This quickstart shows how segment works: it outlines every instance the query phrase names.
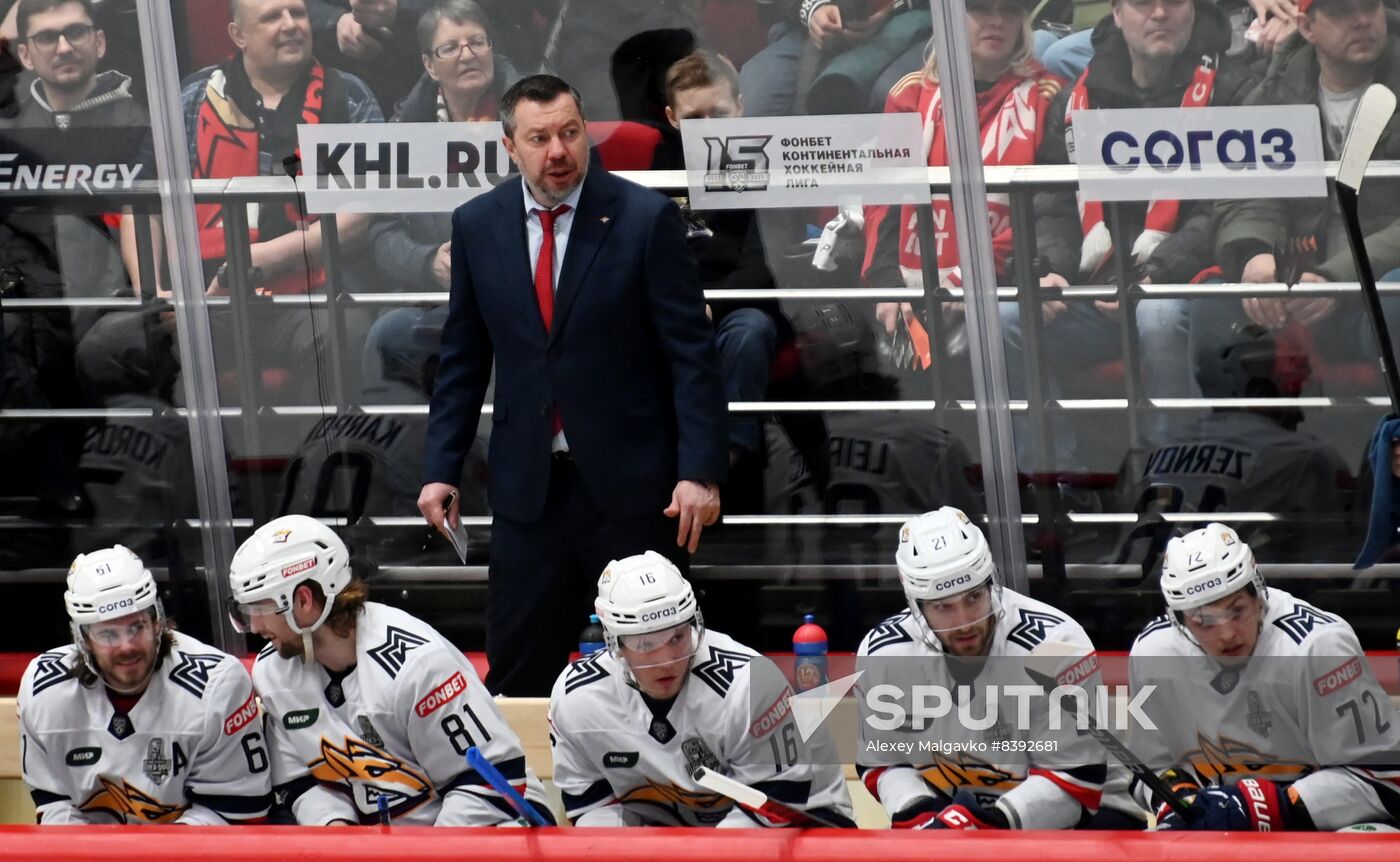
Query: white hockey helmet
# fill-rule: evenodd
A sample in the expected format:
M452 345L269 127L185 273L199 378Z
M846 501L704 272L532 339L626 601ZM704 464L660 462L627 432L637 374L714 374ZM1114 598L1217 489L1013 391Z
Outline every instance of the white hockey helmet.
M76 625L85 625L120 618L141 610L160 606L155 580L140 558L125 546L115 544L113 547L79 555L70 566L64 600L70 620Z
M165 617L153 575L136 554L121 544L113 547L79 555L72 563L68 572L64 600L74 641L83 660L94 674L104 677L93 655L84 628L99 623L122 618L137 612L154 610L154 629L158 638L165 630Z
M270 612L280 613L294 632L307 634L317 629L330 614L335 598L348 584L351 578L348 548L333 530L315 519L302 515L286 515L273 520L259 528L239 547L232 561L229 577L233 600L239 613L234 616L235 625L246 631L247 608L261 604ZM317 582L325 597L325 604L318 619L308 627L298 626L292 612L292 597L297 586L309 581Z
M1165 552L1160 583L1172 622L1190 638L1190 633L1184 627L1184 612L1214 603L1250 586L1261 605L1260 620L1267 608L1267 587L1259 571L1250 548L1233 529L1223 524L1213 522L1184 536L1171 539Z
M693 654L703 633L703 620L692 587L673 563L657 551L647 552L611 561L600 575L595 609L604 630L609 652L621 661L619 646L623 644L641 654L660 646L644 636L655 632L669 630L687 622L691 623Z
M914 617L930 646L941 650L941 644L930 627L921 607L921 602L946 600L986 585L990 591L989 613L999 613L1001 584L986 538L961 510L951 506L945 506L908 520L900 529L896 563L902 587Z

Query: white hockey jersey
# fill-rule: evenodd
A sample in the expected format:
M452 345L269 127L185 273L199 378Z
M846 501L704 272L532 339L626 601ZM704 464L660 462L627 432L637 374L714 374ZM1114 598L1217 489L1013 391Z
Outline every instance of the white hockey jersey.
M605 650L575 661L557 678L549 701L555 784L561 792L567 816L578 825L752 826L759 823L727 798L699 786L690 775L701 764L762 790L775 800L800 810L819 810L830 819L853 821L853 812L839 757L827 731L820 729L805 743L798 732L786 699L793 694L781 672L772 662L720 632L706 630L684 685L664 716L654 714L637 688L627 682L619 662Z
M271 802L268 761L262 723L248 673L238 660L183 633L175 632L172 649L158 664L148 686L129 713L117 712L101 682L87 688L77 681L81 660L74 644L37 656L24 672L18 696L22 772L42 824L174 823L217 825L265 817Z
M466 764L465 755L473 745L546 817L551 817L541 782L526 765L522 746L464 655L430 625L396 608L368 601L356 622L356 665L345 674L331 675L320 663L280 657L270 645L257 656L252 677L262 701L271 745L273 785L301 825L324 825L333 821L376 822L380 797L387 799L389 817L404 824L470 826L494 825L515 820L514 809Z
M889 618L866 634L859 647L857 668L864 671L857 687L860 735L856 756L857 768L867 788L892 817L929 797L949 799L961 788L973 790L982 806L997 805L1015 828L1072 828L1098 807L1106 773L1106 752L1088 736L1077 733L1075 723L1067 718L1051 731L1048 697L1028 698L1027 722L1021 727L1017 700L997 695L996 722L982 731L959 719L956 710L917 729L913 723L911 686L937 686L952 692L967 685L967 714L976 720L989 717L989 688L1005 691L1007 685L1032 685L1023 661L1040 644L1049 640L1071 644L1091 653L1070 668L1074 681L1092 692L1100 680L1097 656L1085 630L1061 610L1005 588L986 663L978 671L960 669L925 642L910 610ZM897 687L907 714L903 726L886 732L871 720L884 720L890 714L871 706L870 692L881 684Z
M1134 693L1155 684L1143 709L1159 731L1132 731L1128 745L1149 766L1159 772L1169 767L1190 768L1204 785L1255 777L1290 784L1319 829L1332 830L1351 824L1400 817L1400 716L1375 678L1350 624L1272 586L1267 590L1268 606L1253 655L1245 666L1224 667L1208 657L1163 617L1154 621L1139 635L1130 654L1130 682ZM1135 799L1151 811L1158 803L1139 783L1128 785Z

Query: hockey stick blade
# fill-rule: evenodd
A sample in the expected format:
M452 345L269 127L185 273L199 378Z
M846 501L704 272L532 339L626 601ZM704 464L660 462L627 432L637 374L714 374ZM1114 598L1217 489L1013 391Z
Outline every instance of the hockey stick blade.
M519 793L500 772L480 751L477 747L471 746L466 753L467 764L486 780L488 784L502 796L526 824L532 827L546 827L550 825L534 806Z
M813 812L802 811L772 799L760 790L721 774L705 766L698 766L692 773L693 779L704 788L733 800L747 809L804 827L848 828L846 824L837 823Z
M1358 199L1366 168L1380 138L1396 110L1397 102L1395 94L1383 85L1373 84L1363 94L1353 114L1352 125L1343 148L1335 184L1336 191L1350 248L1378 350L1378 357L1391 405L1391 414L1400 414L1400 383L1393 349L1359 219Z
M1151 769L1117 737L1097 724L1091 710L1084 716L1088 734L1111 754L1162 801L1178 814L1185 817L1190 807L1171 787L1167 782ZM1029 677L1049 694L1059 685L1052 675L1027 667L1026 671ZM1073 700L1061 699L1062 706L1073 717L1077 717L1077 708Z

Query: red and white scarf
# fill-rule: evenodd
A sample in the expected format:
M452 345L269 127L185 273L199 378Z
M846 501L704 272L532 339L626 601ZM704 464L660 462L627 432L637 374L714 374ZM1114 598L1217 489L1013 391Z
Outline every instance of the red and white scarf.
M1104 210L1101 202L1084 200L1079 194L1079 210L1084 238L1081 251L1080 274L1094 277L1112 253L1112 237L1104 221ZM1135 240L1132 251L1135 261L1140 265L1144 264L1160 243L1176 230L1181 204L1176 200L1154 200L1149 203L1142 233ZM1205 107L1211 103L1217 72L1217 58L1205 54L1196 69L1183 97L1181 108ZM1090 71L1086 70L1075 83L1066 108L1065 121L1067 148L1072 160L1075 154L1072 120L1074 112L1091 108L1086 80Z
M1040 115L1058 90L1058 80L1046 77L1028 77L1009 72L977 96L982 162L988 166L1033 164L1045 129ZM942 285L958 288L962 284L957 248L957 232L949 196L937 193L931 199L937 263ZM923 119L923 141L929 166L947 166L947 130L942 110L941 87L923 80L918 95L917 110ZM922 256L918 237L916 207L900 206L898 258L906 286L922 288ZM988 199L989 222L998 274L1004 274L1011 258L1012 245L1009 197L1004 194L989 194ZM873 260L875 230L867 213L867 270Z

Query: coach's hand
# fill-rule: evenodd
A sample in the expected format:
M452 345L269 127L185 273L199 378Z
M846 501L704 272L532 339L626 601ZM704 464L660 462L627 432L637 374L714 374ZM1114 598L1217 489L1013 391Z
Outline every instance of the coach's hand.
M717 485L689 480L680 480L675 487L670 504L663 512L668 517L678 519L677 545L687 547L692 554L697 550L703 528L713 525L718 519L720 512L720 495ZM420 497L420 510L423 501Z
M445 533L457 527L459 520L459 499L458 488L448 483L427 483L422 488L418 502L419 511L430 525L439 531ZM445 522L451 527L444 527ZM449 506L449 496L451 501Z

